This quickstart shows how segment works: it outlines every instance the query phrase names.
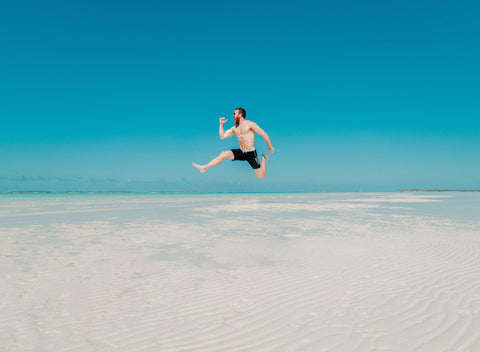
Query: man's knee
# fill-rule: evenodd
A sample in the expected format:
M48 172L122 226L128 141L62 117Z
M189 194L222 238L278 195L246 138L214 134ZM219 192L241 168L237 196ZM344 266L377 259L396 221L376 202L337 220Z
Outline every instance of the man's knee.
M233 160L233 155L232 151L228 150L229 151L224 151L220 153L220 157L223 159L228 159Z
M266 174L263 170L259 169L255 170L254 171L258 179L263 179L265 178L265 174Z

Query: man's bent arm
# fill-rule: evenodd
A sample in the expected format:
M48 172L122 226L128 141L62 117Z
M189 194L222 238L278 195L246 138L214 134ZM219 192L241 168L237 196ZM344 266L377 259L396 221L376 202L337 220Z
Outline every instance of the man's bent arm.
M225 133L223 123L220 122L219 129L219 135L220 139L224 139L224 135Z
M231 137L232 135L234 135L229 133L230 129L227 133L224 131L224 123L228 120L223 117L219 119L219 124L220 122L219 129L219 135L220 139L223 139Z
M263 140L264 139L268 146L269 147L268 152L273 153L274 151L274 149L272 145L269 137L266 132L262 129L255 123L251 122L251 126L253 130L257 133L262 136Z

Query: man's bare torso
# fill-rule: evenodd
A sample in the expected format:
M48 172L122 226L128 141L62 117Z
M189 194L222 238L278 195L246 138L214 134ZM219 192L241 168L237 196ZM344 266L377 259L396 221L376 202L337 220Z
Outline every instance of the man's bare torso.
M250 121L249 120L241 119L240 123L238 127L233 126L235 127L232 128L235 135L237 136L239 143L241 149L246 150L253 149L254 147L255 132L254 131L250 125Z

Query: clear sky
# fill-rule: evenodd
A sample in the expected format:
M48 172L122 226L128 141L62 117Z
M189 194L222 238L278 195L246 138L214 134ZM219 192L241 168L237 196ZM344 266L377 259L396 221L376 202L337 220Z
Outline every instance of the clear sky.
M0 4L0 191L25 190L122 190L285 191L342 190L385 191L410 188L480 189L480 1L379 0L375 1L101 1L16 1ZM271 155L265 180L257 180L247 162L226 162L202 175L190 163L205 163L222 151L238 147L235 137L225 140L218 139L218 119L226 115L228 128L234 108L239 106L268 133L277 152ZM255 143L260 154L268 148L258 135Z

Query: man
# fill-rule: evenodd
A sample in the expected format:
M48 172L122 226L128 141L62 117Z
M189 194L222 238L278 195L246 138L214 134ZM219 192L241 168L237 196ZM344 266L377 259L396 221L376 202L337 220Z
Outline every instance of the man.
M225 132L224 129L224 125L228 120L223 117L219 119L220 124L219 129L219 133L220 139L225 139L230 137L236 135L239 141L240 149L235 149L224 151L218 156L205 165L191 164L203 173L210 168L218 165L227 159L232 160L245 160L250 164L258 178L262 180L265 176L266 170L266 162L270 159L263 153L261 164L258 159L256 150L254 146L255 133L257 133L263 137L268 146L268 152L273 153L274 149L267 134L255 123L245 119L246 111L242 108L236 108L233 115L235 122L235 126Z

